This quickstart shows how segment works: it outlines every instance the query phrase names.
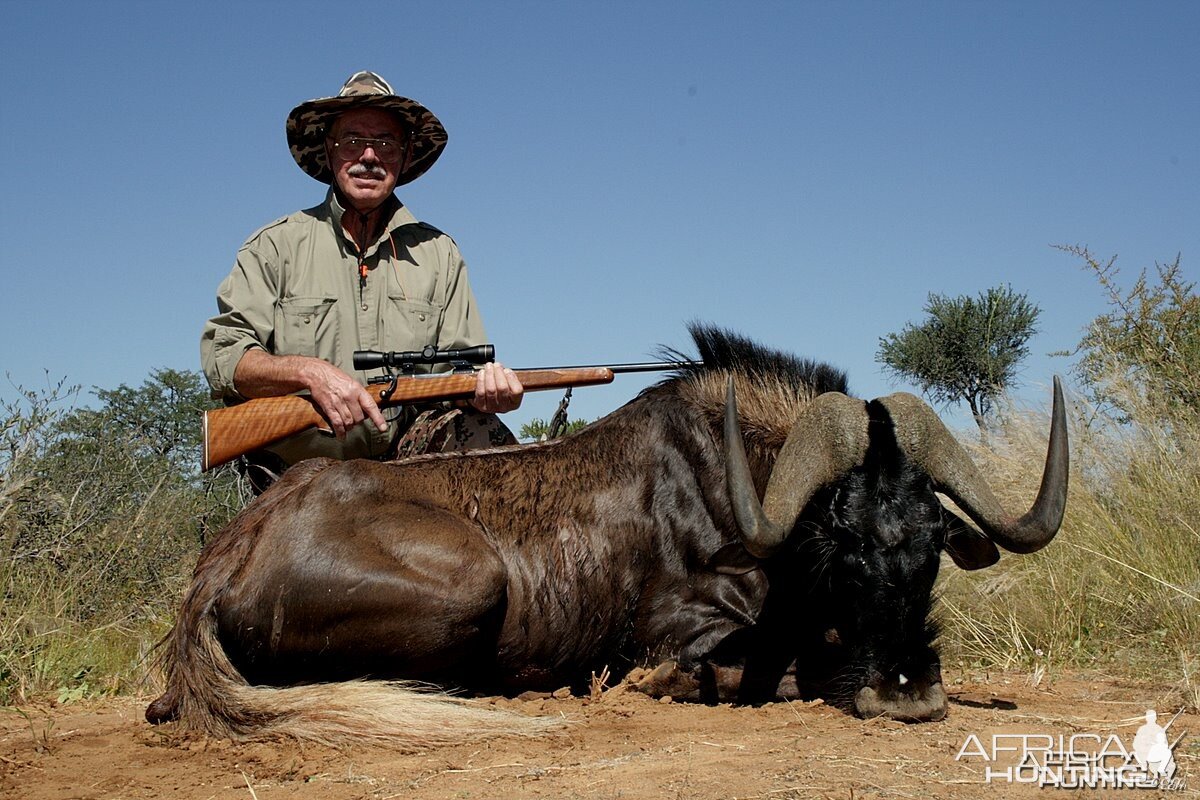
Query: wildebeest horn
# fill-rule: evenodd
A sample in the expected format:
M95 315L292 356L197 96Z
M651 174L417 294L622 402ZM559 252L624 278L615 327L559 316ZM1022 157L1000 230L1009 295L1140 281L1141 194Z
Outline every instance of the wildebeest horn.
M776 460L763 502L759 503L744 449L738 418L733 379L729 378L724 426L728 491L746 549L757 558L768 558L788 535L806 504L817 490L834 481L864 460L868 442L867 418L864 403L835 392L819 395L794 424Z
M1068 434L1060 379L1055 375L1051 431L1045 466L1039 493L1030 510L1018 519L1004 511L976 466L928 405L913 395L902 393L894 394L879 400L891 416L897 441L904 452L924 469L939 487L968 514L996 544L1014 553L1032 553L1048 544L1060 528L1065 508L1069 470Z

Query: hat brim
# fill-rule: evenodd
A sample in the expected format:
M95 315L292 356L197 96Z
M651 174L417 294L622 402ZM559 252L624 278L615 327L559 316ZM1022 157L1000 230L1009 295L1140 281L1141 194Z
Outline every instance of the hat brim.
M326 155L325 140L334 117L348 110L358 108L377 108L394 113L399 117L412 137L411 151L406 168L398 175L397 186L409 183L426 172L443 152L448 139L447 132L435 115L421 104L413 100L395 95L355 95L316 99L300 104L289 114L286 125L287 140L294 160L303 171L320 182L330 184L333 180L333 174Z

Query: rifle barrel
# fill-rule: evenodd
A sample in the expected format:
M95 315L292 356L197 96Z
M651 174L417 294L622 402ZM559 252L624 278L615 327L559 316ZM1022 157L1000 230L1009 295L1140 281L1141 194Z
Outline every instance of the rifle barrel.
M675 361L670 362L647 362L643 363L607 364L572 366L562 366L531 368L514 368L514 372L550 370L603 369L607 369L616 374L638 372L667 371L668 370L697 368L703 366L703 362L697 361Z

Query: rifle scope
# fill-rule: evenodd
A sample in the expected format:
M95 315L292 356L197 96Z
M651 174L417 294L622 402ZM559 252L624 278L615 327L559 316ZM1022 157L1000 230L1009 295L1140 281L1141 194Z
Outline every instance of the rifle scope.
M353 356L353 367L358 370L368 370L387 367L401 369L419 364L433 364L457 362L464 362L472 364L482 364L495 360L495 348L491 343L467 348L448 350L438 350L434 345L428 345L419 351L392 351L388 352L370 351L354 351Z

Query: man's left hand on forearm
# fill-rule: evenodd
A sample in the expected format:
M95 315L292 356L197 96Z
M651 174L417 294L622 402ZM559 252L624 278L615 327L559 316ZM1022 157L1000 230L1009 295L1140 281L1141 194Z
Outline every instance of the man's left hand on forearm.
M475 396L470 402L477 410L487 413L502 413L514 410L521 405L524 390L515 373L498 362L488 362L477 373Z

